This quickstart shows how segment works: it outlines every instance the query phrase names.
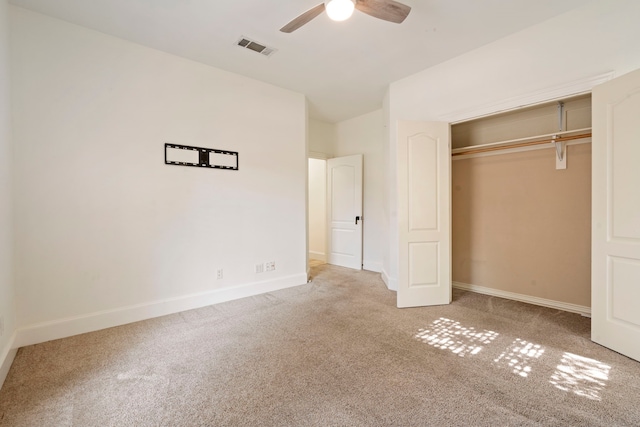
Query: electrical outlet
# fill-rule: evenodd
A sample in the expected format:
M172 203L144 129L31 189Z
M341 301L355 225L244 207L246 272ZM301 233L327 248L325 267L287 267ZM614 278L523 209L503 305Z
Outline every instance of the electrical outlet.
M274 271L275 269L275 261L271 261L266 263L266 271Z
M255 273L263 273L264 271L264 263L260 263L255 265Z
M218 269L217 272L217 279L223 279L223 269Z

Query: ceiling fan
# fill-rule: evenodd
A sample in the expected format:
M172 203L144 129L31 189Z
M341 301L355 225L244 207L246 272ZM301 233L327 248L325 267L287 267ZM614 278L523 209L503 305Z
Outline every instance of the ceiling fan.
M389 22L398 23L402 23L411 11L411 7L393 0L332 0L322 3L305 12L294 19L280 29L281 32L290 33L296 30L310 21L325 11L332 20L341 21L349 18L355 9L369 15Z

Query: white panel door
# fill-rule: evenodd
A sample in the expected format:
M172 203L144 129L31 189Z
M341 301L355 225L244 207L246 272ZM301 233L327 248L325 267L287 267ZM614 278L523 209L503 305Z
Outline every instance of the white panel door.
M448 123L432 122L417 122L399 121L398 126L397 170L398 175L399 268L397 302L397 307L409 307L448 304L451 302L451 208L450 185L451 174L450 137L450 127Z
M592 149L592 340L634 359L640 360L640 159L640 69L594 88L592 99L593 128Z
M355 269L362 270L362 201L363 187L362 183L363 169L363 155L353 155L345 157L335 158L327 160L327 196L328 230L327 242L328 252L328 263Z

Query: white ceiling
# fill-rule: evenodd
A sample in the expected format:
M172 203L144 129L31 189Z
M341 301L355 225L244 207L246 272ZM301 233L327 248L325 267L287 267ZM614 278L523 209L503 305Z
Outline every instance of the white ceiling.
M587 3L592 0L402 0L413 9L403 24L393 24L376 19L357 11L350 20L339 23L331 21L323 14L291 34L280 33L279 28L301 13L319 4L321 0L11 0L12 4L39 12L140 44L306 94L309 101L311 118L334 123L381 108L385 90L389 83L402 78ZM241 35L278 49L270 58L234 45Z

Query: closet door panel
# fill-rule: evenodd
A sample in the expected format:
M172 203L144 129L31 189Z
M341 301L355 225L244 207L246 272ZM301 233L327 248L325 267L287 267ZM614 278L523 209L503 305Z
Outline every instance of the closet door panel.
M409 307L444 304L451 303L451 242L450 217L451 213L450 180L450 131L448 123L429 123L400 121L398 125L398 191L399 265L397 303L398 307Z
M640 182L640 125L637 119L640 115L640 69L594 88L593 103L592 226L592 338L595 342L640 361L640 317L637 307L640 296L640 192L637 187Z
M438 228L437 202L439 177L438 158L438 140L425 134L418 134L408 138L408 168L407 175L409 182L408 202L409 226L410 231L433 230Z

